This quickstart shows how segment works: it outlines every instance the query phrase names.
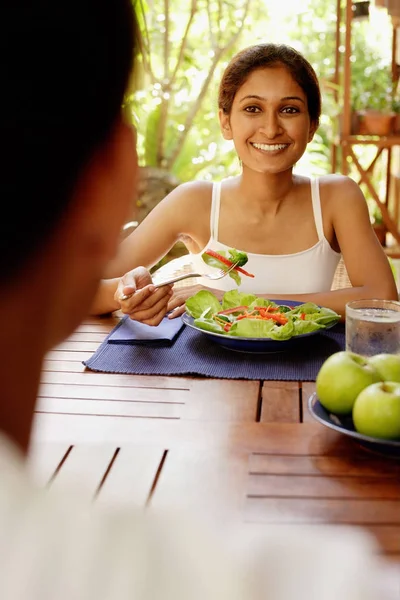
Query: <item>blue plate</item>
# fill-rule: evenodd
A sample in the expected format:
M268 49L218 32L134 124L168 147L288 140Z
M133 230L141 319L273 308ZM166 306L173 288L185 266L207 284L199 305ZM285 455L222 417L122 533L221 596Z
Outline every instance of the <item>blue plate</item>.
M295 336L287 340L275 340L268 338L252 338L231 336L204 330L194 325L194 318L185 313L182 315L182 319L185 324L208 337L213 342L227 349L239 352L252 353L271 353L282 352L293 348L297 348L303 339L320 333L334 326L334 324L319 330L308 333ZM304 303L304 302L288 300L274 300L275 303L294 307Z
M382 455L400 459L400 440L385 440L378 438L368 436L358 433L355 429L351 415L337 415L330 413L321 404L316 393L313 393L308 400L308 407L311 414L315 419L323 425L355 439L360 445L369 450Z

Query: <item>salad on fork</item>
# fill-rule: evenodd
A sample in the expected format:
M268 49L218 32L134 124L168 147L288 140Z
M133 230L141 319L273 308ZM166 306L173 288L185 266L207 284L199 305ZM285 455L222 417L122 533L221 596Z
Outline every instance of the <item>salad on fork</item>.
M212 267L221 268L226 271L229 271L229 275L235 282L239 286L241 283L241 274L252 278L255 276L242 268L248 261L248 257L246 253L232 248L227 251L223 251L217 252L208 248L202 255L202 259L207 265Z

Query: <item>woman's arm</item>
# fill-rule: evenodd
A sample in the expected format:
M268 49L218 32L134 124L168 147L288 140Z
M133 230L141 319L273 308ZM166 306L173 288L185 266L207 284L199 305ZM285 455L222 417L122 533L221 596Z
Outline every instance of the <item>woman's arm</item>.
M153 209L136 229L121 242L116 257L109 264L105 274L106 278L117 277L140 265L150 268L163 258L179 239L183 236L187 236L193 239L201 237L203 239L209 237L209 220L211 200L211 184L207 182L191 182L180 185L176 188Z
M126 238L121 242L116 256L109 264L105 273L105 277L101 282L91 310L91 314L102 314L120 309L133 318L154 324L161 319L167 310L165 294L171 295L170 288L146 289L135 281L135 272L137 267L142 266L149 268L161 260L182 235L187 235L195 240L209 238L209 215L211 200L210 184L206 182L193 182L180 185L154 208L139 226ZM121 303L119 299L121 295L131 293L123 290L131 285L135 289L141 289L140 294L136 293L128 300ZM157 304L160 309L156 316L152 314ZM142 307L140 302L146 302Z
M370 222L366 201L358 185L348 177L338 176L329 180L329 185L325 184L329 188L324 191L328 196L327 201L323 207L324 215L328 210L328 220L332 225L334 233L342 254L349 278L353 287L340 289L333 291L309 294L290 295L290 299L304 301L312 301L335 310L344 317L346 303L352 300L368 298L398 299L398 293L388 259L374 232ZM274 296L285 299L287 295Z

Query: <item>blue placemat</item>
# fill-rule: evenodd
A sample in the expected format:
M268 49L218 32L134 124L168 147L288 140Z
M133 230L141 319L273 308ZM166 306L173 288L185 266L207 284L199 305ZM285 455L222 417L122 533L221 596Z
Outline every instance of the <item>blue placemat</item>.
M180 332L184 325L181 319L169 319L165 317L158 326L152 326L132 320L128 316L124 316L119 323L112 331L108 338L108 343L115 344L130 344L160 346L171 346Z
M326 358L335 352L343 350L345 346L344 325L338 324L333 328L317 335L300 339L296 349L277 353L259 354L248 354L227 350L215 344L205 335L191 328L185 326L170 347L154 347L147 345L121 345L109 343L110 334L91 358L83 363L90 369L101 372L150 375L198 375L217 378L261 380L314 381L319 370Z

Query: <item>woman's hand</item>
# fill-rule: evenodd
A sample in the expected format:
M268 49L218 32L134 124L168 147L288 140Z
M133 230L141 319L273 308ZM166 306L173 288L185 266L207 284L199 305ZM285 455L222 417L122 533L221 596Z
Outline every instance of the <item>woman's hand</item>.
M203 288L199 285L192 285L179 288L174 288L173 295L169 298L167 310L168 310L168 318L171 319L175 318L181 315L185 312L185 303L188 298Z
M154 287L151 276L148 270L143 267L137 267L124 275L119 282L115 293L114 298L120 305L121 311L132 319L151 325L155 326L159 324L169 309L169 301L172 295L172 286L163 286L159 288ZM120 300L123 295L131 296L125 300Z

